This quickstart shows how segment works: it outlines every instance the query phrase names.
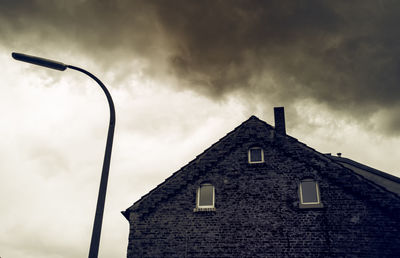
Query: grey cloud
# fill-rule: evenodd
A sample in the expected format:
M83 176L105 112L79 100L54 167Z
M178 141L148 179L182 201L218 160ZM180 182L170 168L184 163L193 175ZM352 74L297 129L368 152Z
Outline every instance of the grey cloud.
M222 95L239 87L244 89L252 87L267 95L273 90L279 91L283 101L290 102L293 98L312 97L333 107L346 109L361 106L361 110L370 105L387 106L397 102L399 74L398 44L400 37L397 27L400 4L393 2L364 1L350 4L322 1L295 2L291 1L271 1L267 3L258 1L236 1L232 2L212 1L207 6L202 2L185 9L183 1L175 6L168 6L171 10L162 10L160 15L167 28L171 29L176 38L178 52L172 60L174 70L183 78L197 82L196 78L203 76L204 81L197 86L204 88L212 95ZM263 80L252 81L252 78L268 76L273 78L278 87L273 89L271 85L259 85ZM179 10L173 14L172 9Z
M139 59L148 63L145 73L149 76L173 76L179 80L180 87L196 91L215 99L221 99L233 93L238 93L249 99L255 96L275 104L290 105L306 97L364 123L372 115L382 109L389 109L399 104L400 33L398 29L400 8L399 1L241 1L190 1L186 0L166 1L89 1L57 3L44 1L27 2L5 1L6 10L1 17L0 34L8 36L4 41L8 44L35 35L53 40L65 48L69 40L103 66L103 70L109 70L117 63L126 63L118 68L120 74L132 73L131 60ZM398 134L400 128L396 122L384 124L386 134ZM23 36L16 36L9 31L19 30ZM400 111L390 113L398 118Z
M219 98L238 90L248 97L252 97L257 94L274 103L290 105L301 99L310 98L361 122L367 122L369 117L376 112L393 107L399 103L400 61L400 33L398 29L400 4L394 1L267 1L217 1L197 2L175 1L175 5L158 5L158 13L162 24L172 35L176 54L171 58L172 70L190 87L215 98ZM386 134L398 134L400 128L394 123L386 123L381 126ZM400 115L397 110L395 117Z

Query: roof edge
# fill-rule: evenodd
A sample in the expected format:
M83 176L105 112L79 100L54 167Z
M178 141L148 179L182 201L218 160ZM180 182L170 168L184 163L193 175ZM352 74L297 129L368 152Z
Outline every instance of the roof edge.
M178 174L196 162L204 156L212 149L218 145L220 143L238 131L239 129L252 120L256 120L263 123L267 126L271 128L269 129L275 130L275 128L264 121L260 119L254 115L251 115L250 117L239 125L237 126L231 131L214 143L209 147L185 165L176 171L170 176L166 178L163 182L159 184L154 188L144 195L138 200L135 202L124 211L122 212L123 216L129 220L129 216L130 212L131 212L144 201L152 195L153 193L164 185Z
M362 164L351 159L347 158L332 156L325 154L327 157L335 161L346 163L348 164L367 171L372 173L376 175L395 182L400 184L400 178L399 178L395 176L379 170L366 165Z

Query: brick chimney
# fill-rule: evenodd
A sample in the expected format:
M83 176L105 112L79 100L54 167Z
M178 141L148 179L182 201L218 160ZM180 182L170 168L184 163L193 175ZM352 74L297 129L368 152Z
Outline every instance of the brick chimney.
M274 107L274 113L275 125L275 129L277 133L282 135L286 135L285 123L284 108L285 107Z

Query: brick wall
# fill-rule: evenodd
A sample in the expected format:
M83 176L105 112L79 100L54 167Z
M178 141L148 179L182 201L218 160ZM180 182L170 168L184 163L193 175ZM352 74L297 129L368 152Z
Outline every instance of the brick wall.
M324 158L314 151L293 140L271 134L266 128L258 124L258 120L240 127L235 134L220 142L220 146L213 147L210 153L206 153L197 161L182 170L157 191L167 196L150 205L143 205L145 212L140 209L130 212L130 229L128 251L128 257L302 257L400 257L400 222L398 214L393 214L400 205L400 199L374 186L342 167ZM298 186L302 178L312 176L319 184L321 198L324 208L314 209L299 209ZM212 183L215 187L215 212L193 212L196 202L196 189L205 181ZM262 164L247 164L247 149L255 144L263 147L266 162ZM354 190L361 189L362 193ZM201 164L213 164L208 166Z

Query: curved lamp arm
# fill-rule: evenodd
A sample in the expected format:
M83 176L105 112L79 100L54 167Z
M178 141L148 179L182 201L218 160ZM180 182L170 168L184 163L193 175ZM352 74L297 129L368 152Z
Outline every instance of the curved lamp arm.
M98 257L99 244L101 232L105 201L108 179L111 156L115 124L115 110L112 98L109 92L105 86L96 76L81 68L55 61L39 57L37 57L19 53L12 53L12 57L17 60L61 71L63 71L69 68L83 73L87 75L97 82L106 95L110 111L110 118L107 139L106 147L102 170L100 185L93 228L89 253L89 258L94 258Z
M98 252L101 232L105 201L108 179L110 163L112 147L113 139L115 124L115 110L113 101L111 96L109 92L103 83L99 79L89 72L81 68L70 65L66 65L66 67L75 70L79 71L87 75L93 79L97 82L104 92L107 98L109 106L110 112L110 118L107 139L105 154L103 163L102 174L100 184L95 217L90 247L89 254L88 258L93 258L98 257Z

